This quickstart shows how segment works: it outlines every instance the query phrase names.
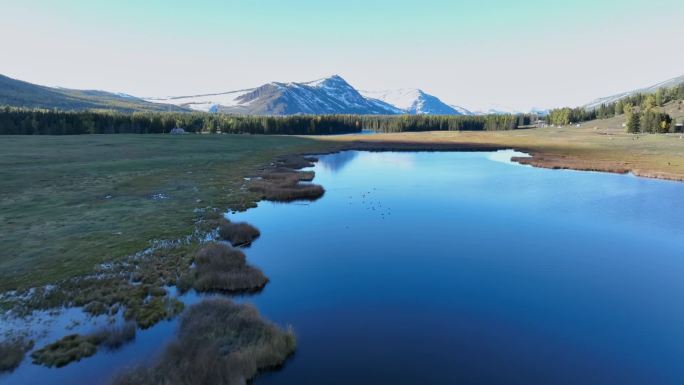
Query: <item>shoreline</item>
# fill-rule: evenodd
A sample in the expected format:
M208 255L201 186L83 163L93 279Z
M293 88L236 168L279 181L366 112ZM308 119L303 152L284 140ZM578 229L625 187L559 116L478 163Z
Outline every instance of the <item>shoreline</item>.
M300 170L312 166L316 160L309 155L289 154L275 157L268 165L259 168L254 176L244 179L243 188L255 194L252 204L209 210L196 224L193 239L184 244L173 241L149 253L140 252L109 264L92 274L73 277L46 287L37 287L21 291L0 293L0 298L8 307L0 319L12 321L30 320L36 312L44 312L54 322L70 310L81 310L83 316L93 320L91 326L98 327L97 317L104 316L107 323L124 323L135 325L133 333L150 328L164 320L179 318L184 322L202 305L206 310L198 318L208 311L217 311L227 313L247 313L246 322L249 327L267 329L273 338L258 341L260 347L269 351L265 358L254 357L237 362L230 356L225 366L240 367L244 379L250 380L263 371L282 366L295 351L296 337L290 327L282 328L261 317L255 308L233 303L235 295L258 294L270 280L257 268L250 265L243 249L259 237L259 230L247 223L233 224L226 219L226 214L237 209L244 210L264 201L289 203L295 201L320 199L325 191L322 186L312 183L314 172ZM12 365L0 371L0 376L9 375L27 359L31 359L31 365L64 367L100 353L94 333L81 334L68 330L60 330L58 339L41 337L44 333L38 323L25 329L26 324L20 322L20 329L7 328L0 340L0 351L9 350L17 356ZM138 363L133 371L123 367L114 374L114 381L128 384L129 377L137 378L145 363ZM198 297L204 294L215 295L219 300L206 298L184 310L184 303L178 299L191 289ZM152 363L157 368L166 365L165 361L179 349L178 344L172 341ZM232 340L230 348L237 352L253 348L240 339ZM215 330L204 326L193 334L202 338L215 334ZM106 291L116 294L104 296L100 293L102 280L107 283ZM150 297L156 306L150 307L137 299ZM219 368L223 356L219 354L211 357ZM194 356L186 355L181 358L194 364ZM84 292L95 292L90 296L82 297ZM231 334L229 329L221 329L223 333ZM12 334L21 334L19 338L11 337ZM221 346L215 346L215 351L221 351ZM196 370L200 370L201 364L197 362ZM212 250L212 246L219 246L219 250ZM195 346L193 341L184 344Z
M529 154L529 158L512 159L519 163L541 168L631 174L639 177L684 182L684 142L674 137L661 136L654 134L646 139L654 142L651 147L637 146L635 136L619 132L610 134L592 132L585 130L578 133L572 132L566 135L581 135L568 142L564 142L567 138L559 136L540 143L524 143L536 133L523 130L508 132L473 133L467 132L438 132L379 134L372 136L350 136L342 138L314 138L327 143L333 143L347 150L372 151L493 151L509 149ZM662 147L671 153L657 154L652 147ZM617 145L612 145L613 136L623 141ZM600 146L588 140L601 140Z

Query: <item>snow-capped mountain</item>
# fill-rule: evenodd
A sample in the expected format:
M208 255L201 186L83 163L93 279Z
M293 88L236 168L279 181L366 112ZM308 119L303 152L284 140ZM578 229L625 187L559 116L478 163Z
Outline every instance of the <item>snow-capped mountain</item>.
M661 88L668 88L677 86L680 84L684 83L684 75L683 75L653 85L635 90L625 92L606 97L596 99L582 106L587 109L595 109L599 107L603 104L610 104L626 97L640 93L644 94L657 92L656 91Z
M147 98L146 100L157 103L166 103L201 111L258 115L332 114L370 114L374 115L409 114L447 114L451 115L470 114L466 109L445 104L437 98L420 90L406 90L374 92L368 91L358 91L337 74L329 77L309 82L297 83L293 82L289 83L272 82L256 88L222 93L160 98Z
M487 110L481 110L473 111L472 115L477 115L481 116L486 115L502 115L517 114L518 112L516 111L508 110L497 108L491 108Z
M459 113L459 114L464 115L473 115L475 114L471 111L463 107L458 106L451 104L448 105Z
M374 91L358 91L365 97L371 99L379 100L395 107L401 110L405 113L412 114L456 115L470 115L469 111L461 107L448 105L436 97L428 94L419 89L400 89L396 90Z
M273 82L251 89L214 94L163 98L148 98L147 100L159 103L168 103L202 111L259 115L329 114L398 114L403 112L388 104L378 100L372 100L364 97L343 79L339 76L335 75L330 77L309 82L299 83L287 83Z
M550 113L549 109L540 108L536 107L533 107L528 113L537 115L542 116L546 116Z
M474 115L478 115L482 116L487 115L507 115L530 114L535 115L544 116L548 115L549 111L548 109L545 109L534 107L529 110L525 111L516 110L512 110L501 108L495 107L497 108L491 108L487 110L478 110L471 113Z

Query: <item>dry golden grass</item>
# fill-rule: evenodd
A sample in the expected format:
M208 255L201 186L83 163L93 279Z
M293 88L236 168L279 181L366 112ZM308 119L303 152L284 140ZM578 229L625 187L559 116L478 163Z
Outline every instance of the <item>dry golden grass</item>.
M234 246L242 246L249 245L260 236L260 231L255 227L247 223L241 222L236 223L229 221L222 217L219 221L219 235L222 239L230 242Z
M199 291L243 292L246 291L257 291L261 289L267 284L268 280L261 270L247 264L245 254L241 251L219 243L213 243L204 247L199 251L195 259L196 269L196 276L194 284L194 288Z

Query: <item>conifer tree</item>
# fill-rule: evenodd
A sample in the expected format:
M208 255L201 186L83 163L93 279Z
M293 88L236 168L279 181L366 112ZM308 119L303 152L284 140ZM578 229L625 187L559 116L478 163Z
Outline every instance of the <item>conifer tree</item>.
M639 132L640 128L640 116L631 105L626 105L624 108L627 120L626 123L626 129L628 133L634 134Z

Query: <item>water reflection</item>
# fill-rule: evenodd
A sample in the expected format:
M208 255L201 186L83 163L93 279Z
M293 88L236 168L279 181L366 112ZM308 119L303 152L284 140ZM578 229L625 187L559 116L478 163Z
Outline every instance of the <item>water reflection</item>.
M326 170L331 172L336 173L343 169L346 165L358 156L358 152L354 151L343 151L337 153L326 155L319 158L318 165Z

